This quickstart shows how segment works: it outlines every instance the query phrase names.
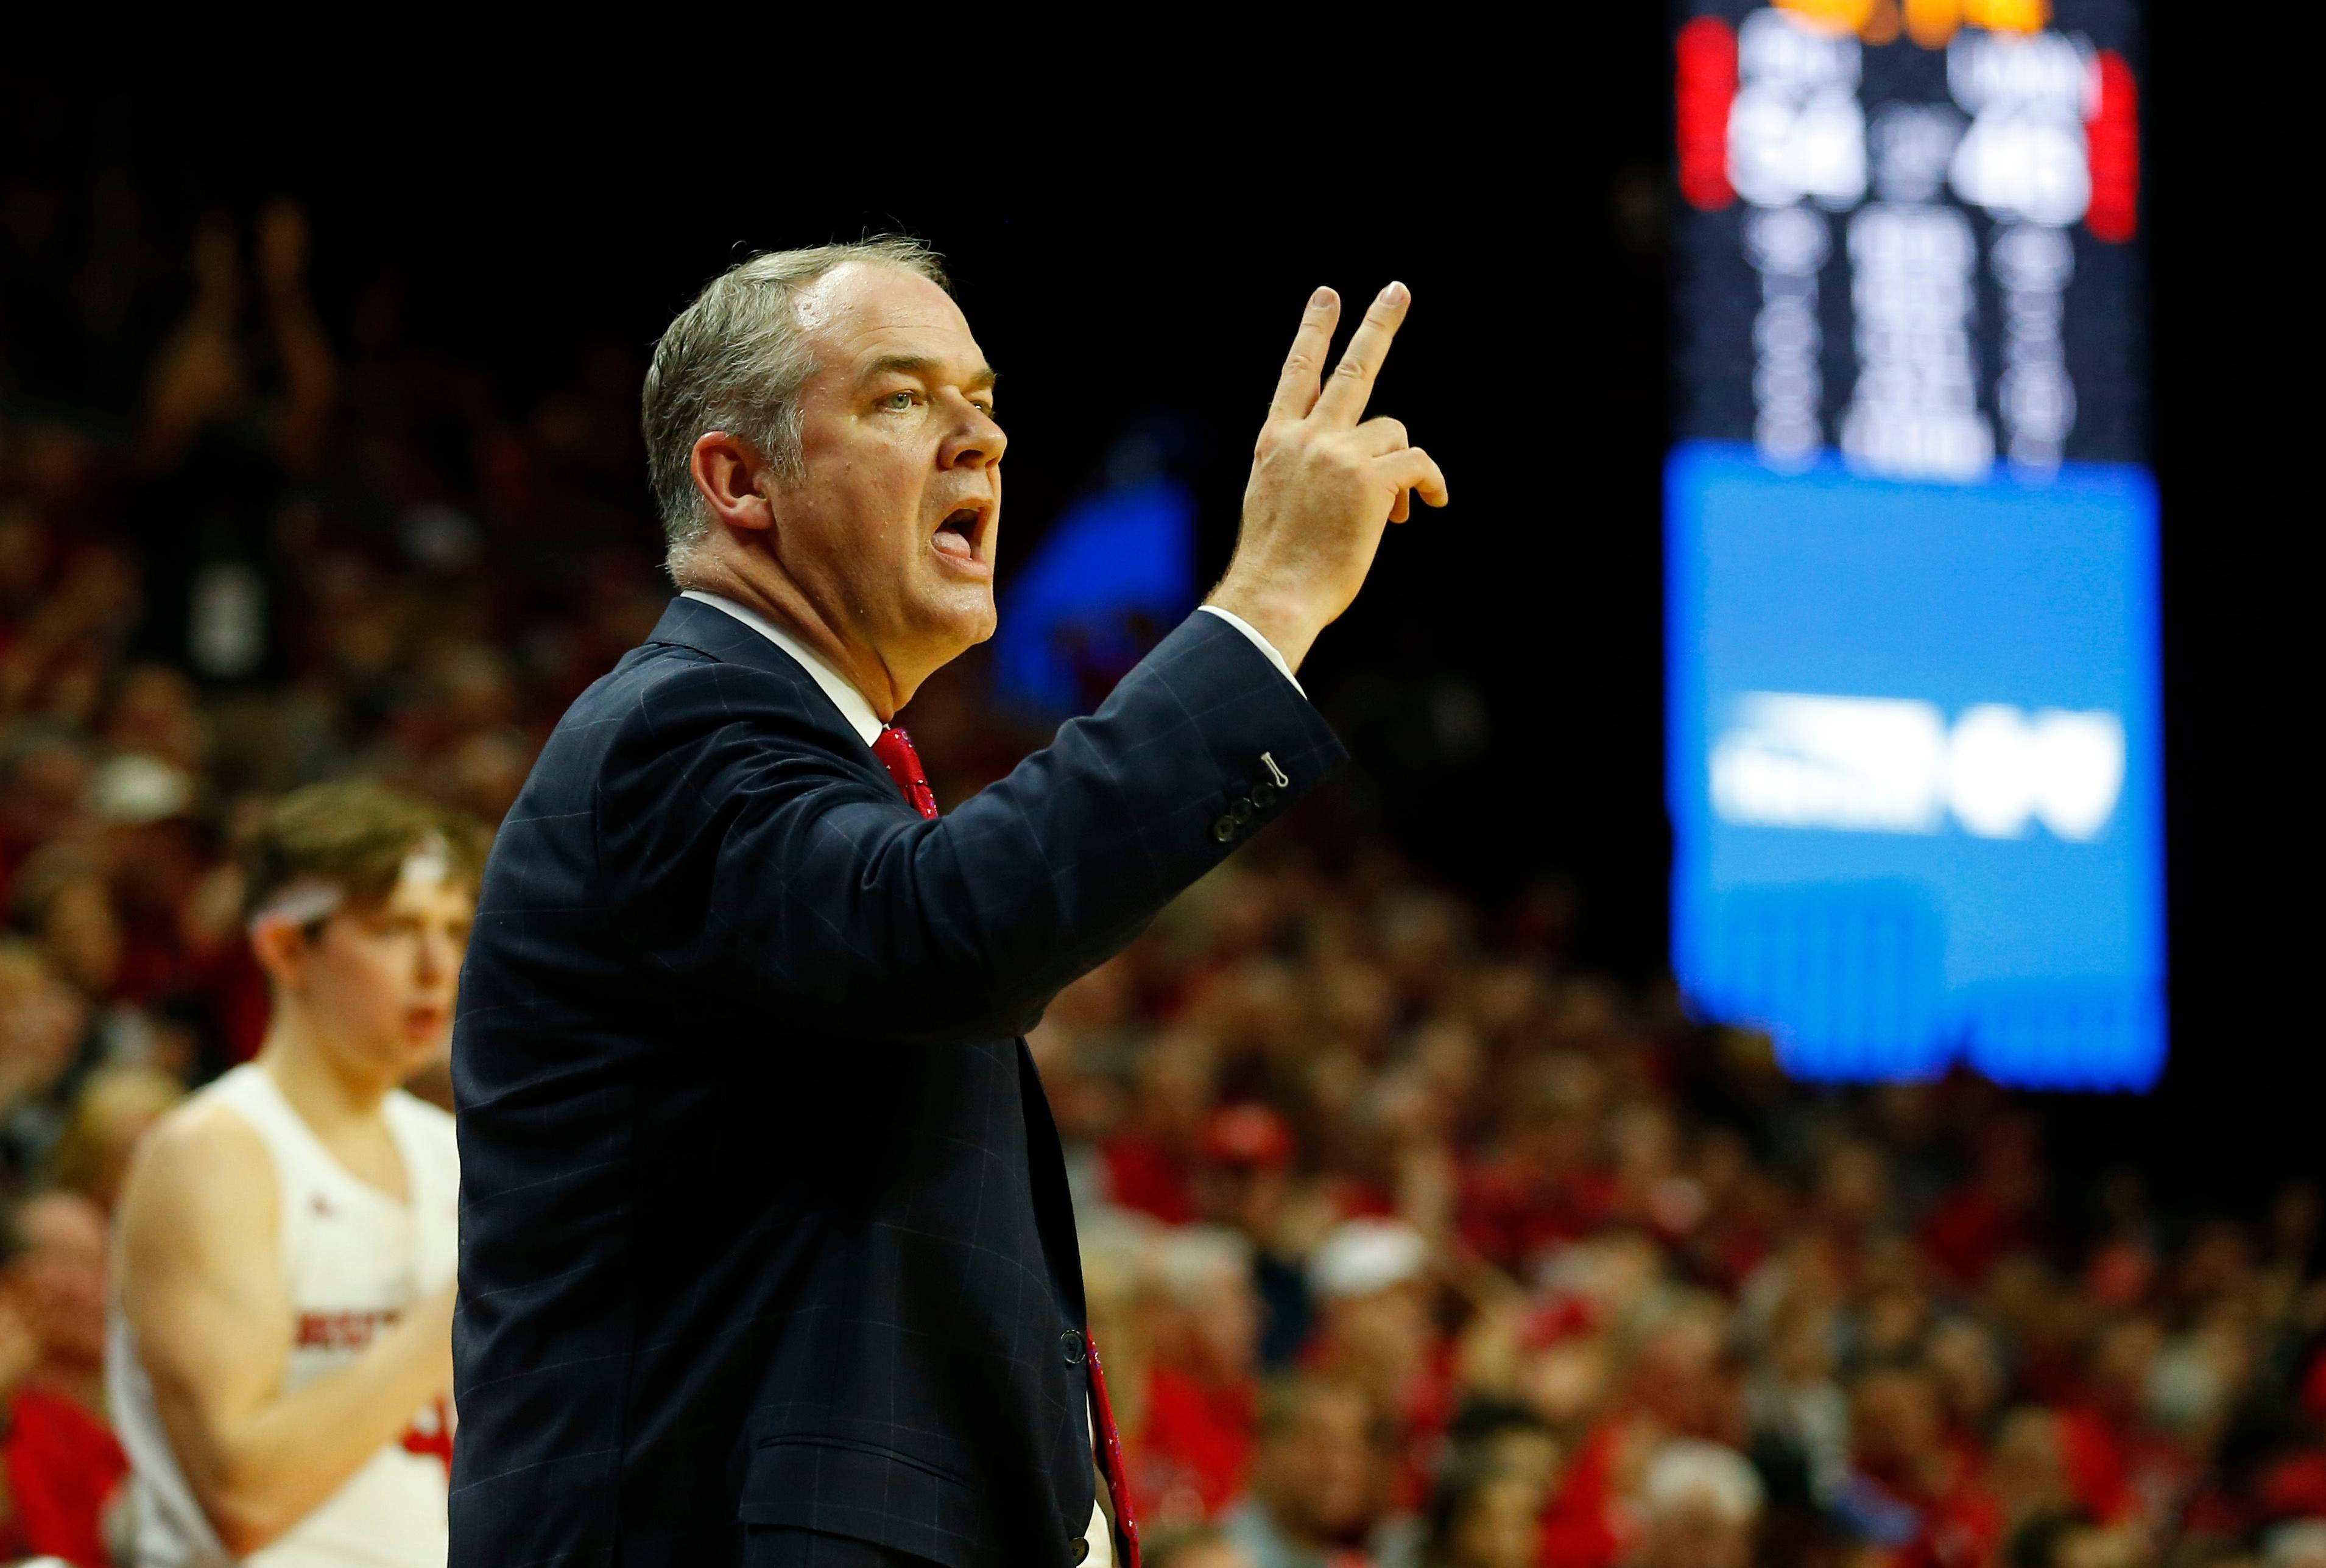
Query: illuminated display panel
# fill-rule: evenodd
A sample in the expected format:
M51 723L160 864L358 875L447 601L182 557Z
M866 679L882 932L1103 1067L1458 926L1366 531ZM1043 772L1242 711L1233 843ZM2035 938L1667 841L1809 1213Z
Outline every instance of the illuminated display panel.
M1684 6L1674 49L1681 222L1678 439L1668 470L1669 801L1675 830L1673 962L1692 1002L1709 1016L1768 1027L1794 1073L1847 1081L1927 1075L1964 1061L2001 1081L2041 1087L2145 1088L2162 1069L2165 1044L2154 496L2145 469L2139 311L2137 79L2131 6L2092 0L1800 0L1779 5L1709 2Z

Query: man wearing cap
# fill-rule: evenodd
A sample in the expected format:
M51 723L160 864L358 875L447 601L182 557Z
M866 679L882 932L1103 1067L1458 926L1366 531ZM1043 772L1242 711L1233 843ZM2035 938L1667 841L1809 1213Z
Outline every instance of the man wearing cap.
M913 1564L1056 1568L1137 1554L1098 1356L1088 1340L1073 1220L1056 1134L1022 1036L1057 990L1125 945L1164 904L1317 784L1344 756L1293 678L1313 639L1359 591L1387 523L1445 496L1443 476L1393 421L1363 417L1372 380L1408 304L1400 284L1382 291L1326 379L1338 301L1312 297L1261 432L1234 561L1211 598L1046 751L943 818L897 716L926 676L992 632L1003 436L991 368L927 250L906 240L758 255L715 279L660 339L646 385L644 433L678 597L649 639L576 702L548 742L493 851L462 989L454 1062L464 1178L451 1560L460 1568ZM1116 348L1092 337L1092 388L1151 383L1169 350Z
M1290 1365L1307 1341L1313 1314L1301 1238L1288 1234L1294 1146L1291 1130L1279 1112L1263 1104L1247 1102L1219 1107L1206 1121L1198 1146L1199 1161L1193 1185L1199 1217L1238 1231L1251 1243L1252 1284L1265 1307L1260 1350L1262 1363L1273 1369Z

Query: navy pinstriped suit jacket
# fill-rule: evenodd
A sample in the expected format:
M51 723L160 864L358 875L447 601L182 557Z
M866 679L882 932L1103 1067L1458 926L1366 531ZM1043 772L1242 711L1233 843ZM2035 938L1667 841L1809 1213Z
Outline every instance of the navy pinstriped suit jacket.
M1264 654L1219 617L1195 614L1126 678L1102 709L951 814L925 822L804 669L718 608L678 598L645 644L579 699L553 735L492 849L462 980L453 1058L463 1175L451 1530L452 1568L724 1568L740 1561L747 1522L849 1535L956 1568L1064 1568L1092 1508L1078 1256L1057 1137L1022 1035L1059 988L1125 945L1163 905L1343 760L1340 744Z

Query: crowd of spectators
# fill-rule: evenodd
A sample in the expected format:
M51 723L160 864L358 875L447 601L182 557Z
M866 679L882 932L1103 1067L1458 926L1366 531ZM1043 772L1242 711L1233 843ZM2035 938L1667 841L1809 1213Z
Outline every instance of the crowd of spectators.
M2326 1311L2314 1192L2288 1191L2267 1215L2167 1222L2129 1175L2067 1202L2029 1109L1970 1079L1835 1094L1788 1082L1763 1037L1692 1022L1667 989L1634 994L1568 961L1569 903L1547 891L1490 912L1434 886L1338 815L1329 793L1186 895L1124 954L1062 994L1032 1041L1069 1155L1092 1319L1127 1443L1150 1563L1177 1568L2326 1568ZM21 187L0 195L0 1561L38 1551L101 1568L123 1472L102 1394L107 1217L135 1139L187 1091L256 1048L266 999L240 938L235 842L258 805L322 777L372 775L498 821L564 703L649 628L664 599L633 422L640 349L591 347L520 399L485 370L404 333L392 275L355 289L346 319L325 322L307 294L305 218L287 203L173 232L122 188L79 194ZM935 682L907 716L945 800L997 774L1038 738L980 700L974 667Z

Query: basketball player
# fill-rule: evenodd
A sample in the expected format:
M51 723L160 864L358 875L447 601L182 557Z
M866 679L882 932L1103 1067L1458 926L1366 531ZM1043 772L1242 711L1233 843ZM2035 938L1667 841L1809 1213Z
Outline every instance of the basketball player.
M318 785L288 797L267 820L250 857L248 935L271 986L273 1017L257 1060L230 1072L159 1122L135 1160L123 1199L109 1364L119 1433L134 1469L138 1568L442 1568L447 1554L451 1355L458 1172L452 1118L396 1087L446 1048L483 845L474 826L373 785Z

